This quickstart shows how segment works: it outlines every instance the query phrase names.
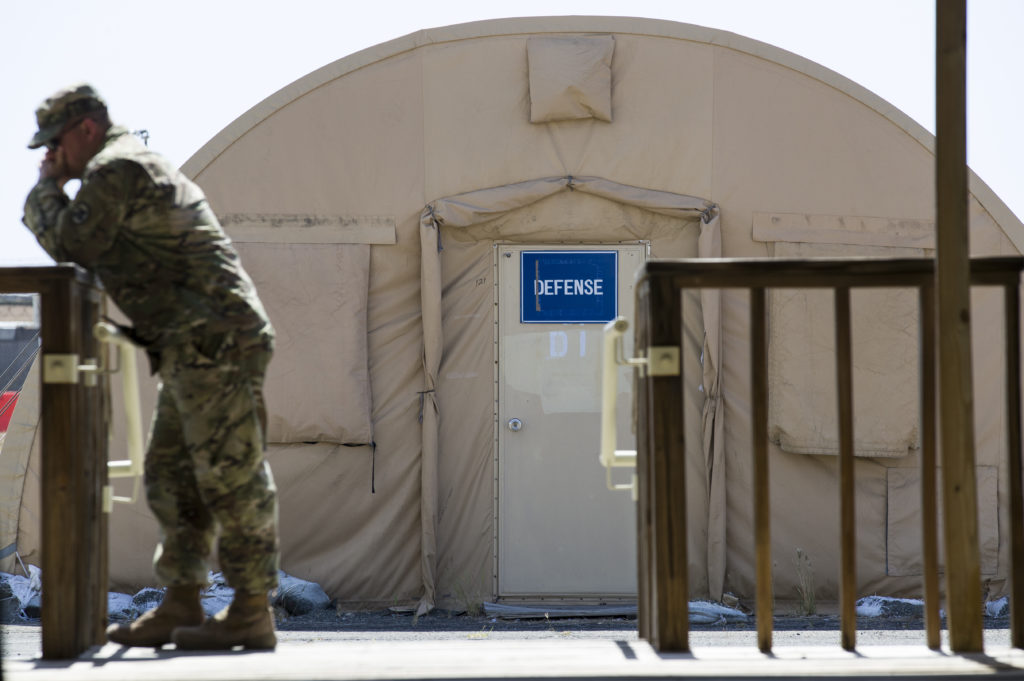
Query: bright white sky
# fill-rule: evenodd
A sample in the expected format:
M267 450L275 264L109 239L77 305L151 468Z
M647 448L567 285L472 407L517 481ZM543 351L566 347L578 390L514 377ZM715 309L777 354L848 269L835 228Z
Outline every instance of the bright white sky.
M627 15L671 20L721 29L769 43L819 63L873 91L934 133L934 0L859 0L853 3L816 0L462 0L367 2L332 0L177 0L168 3L130 0L5 0L0 28L0 63L3 67L0 136L0 265L44 264L51 261L20 221L24 196L35 180L40 153L24 147L35 129L34 110L50 93L71 82L90 81L105 95L115 122L150 131L150 146L181 165L221 129L270 94L315 69L364 48L422 29L498 17L558 15ZM1024 36L1024 0L968 0L968 164L1020 218L1024 219Z

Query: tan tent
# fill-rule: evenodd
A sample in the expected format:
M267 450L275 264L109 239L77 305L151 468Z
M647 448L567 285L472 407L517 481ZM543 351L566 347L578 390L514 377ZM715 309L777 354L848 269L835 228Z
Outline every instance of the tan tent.
M932 256L934 247L933 137L871 92L805 59L733 34L664 21L601 17L551 17L489 21L422 31L351 55L311 73L256 105L203 147L183 168L202 185L243 256L279 332L279 350L269 372L271 461L280 490L284 570L319 583L341 602L434 606L498 599L599 601L632 598L635 591L634 507L627 494L606 491L597 459L596 376L601 324L590 317L538 322L540 261L590 265L606 255L614 262L615 312L630 313L632 272L646 257ZM690 570L694 596L753 595L747 294L725 290L685 299ZM915 298L909 291L854 293L859 592L903 596L920 595ZM771 469L776 592L781 600L795 595L797 548L811 558L820 601L836 598L839 524L830 301L808 291L781 291L771 294ZM973 302L982 571L994 597L1006 590L1008 547L999 295L977 290ZM26 563L37 553L38 498L32 498L32 399L22 399L0 461L6 493L0 546L16 545ZM112 519L112 583L127 588L149 583L155 527L143 504L116 507ZM978 178L971 176L971 249L974 256L1021 253L1024 227ZM629 381L621 381L620 422L630 423Z

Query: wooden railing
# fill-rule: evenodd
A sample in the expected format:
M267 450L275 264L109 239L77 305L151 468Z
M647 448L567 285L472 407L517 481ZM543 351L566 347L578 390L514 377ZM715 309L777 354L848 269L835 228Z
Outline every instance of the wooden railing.
M662 347L682 348L682 288L745 288L750 290L750 305L755 545L757 639L760 650L769 653L772 643L772 595L769 490L766 288L832 288L835 293L837 383L838 396L841 575L839 580L841 646L853 651L856 637L855 495L850 304L850 289L868 287L917 288L920 302L922 473L922 520L926 642L930 648L939 648L939 575L936 520L935 283L934 261L927 259L844 259L840 260L699 259L647 261L637 278L635 347L651 357ZM639 634L660 651L688 651L688 587L682 372L682 361L677 375L643 375L638 389L638 456ZM1009 498L1011 525L1010 609L1012 646L1024 649L1024 578L1015 578L1024 571L1024 498L1021 467L1020 278L1024 257L998 257L971 260L970 277L973 286L999 286L1004 292ZM947 593L959 593L965 574L956 561L947 561ZM977 532L976 508L974 514L945 514L945 523L962 523L962 530ZM975 627L980 641L981 617L960 626ZM951 630L954 616L964 608L947 608Z
M100 354L91 330L98 320L102 293L92 276L77 266L65 264L49 267L0 268L0 293L39 293L41 301L40 360L42 366L40 435L41 439L41 501L42 657L49 659L72 659L91 646L104 643L107 612L107 519L102 510L103 489L107 480L107 435L104 419L106 392L95 385L89 387L77 367Z

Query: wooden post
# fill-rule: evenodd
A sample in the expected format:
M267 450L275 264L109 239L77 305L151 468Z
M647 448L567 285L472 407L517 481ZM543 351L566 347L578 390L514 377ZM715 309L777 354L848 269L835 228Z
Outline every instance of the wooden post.
M645 374L641 374L636 395L637 405L637 488L638 594L638 633L640 638L649 640L656 649L657 618L655 594L657 590L656 574L653 568L657 549L652 530L653 523L651 462L652 448L650 436L652 431L651 387ZM636 287L634 345L636 349L645 348L649 345L648 321L650 316L649 281L645 280Z
M1008 461L1011 550L1010 593L1011 645L1016 648L1024 648L1024 482L1022 478L1022 455L1020 329L1020 306L1019 277L1014 277L1013 283L1004 287L1005 331L1006 354L1007 358L1006 377L1008 436Z
M922 552L926 642L929 649L938 650L941 645L940 600L937 513L936 409L935 388L935 315L934 286L929 285L919 288L920 347L921 471Z
M98 354L91 330L98 316L99 292L84 271L70 264L50 267L0 269L0 292L39 292L41 299L41 358L44 368L40 393L41 494L42 652L44 659L66 659L75 657L91 646L105 642L107 582L107 519L102 510L102 492L106 479L107 443L102 388L85 384L84 376L78 375L78 382L46 380L45 362L48 355L77 355L79 365Z
M106 376L98 376L95 385L81 387L79 420L83 441L81 453L82 476L78 493L79 513L78 527L84 542L82 559L83 569L78 572L79 599L81 604L80 622L83 646L102 645L106 642L107 609L108 543L109 515L103 510L103 490L108 481L108 435L107 416L108 382ZM79 306L81 340L80 345L84 357L93 362L99 362L100 353L106 350L91 332L100 319L101 290L79 285L81 302Z
M936 286L937 294L940 446L943 469L944 528L947 584L946 594L951 649L955 652L979 652L983 651L981 590L974 443L973 400L971 357L966 146L966 0L936 0L936 181L937 213Z
M841 645L844 650L854 651L856 640L856 539L853 408L852 355L850 303L850 288L838 286L835 290L835 332L838 410L840 513L840 591Z
M81 432L77 425L81 409L78 385L46 383L45 376L41 388L41 517L42 529L41 564L43 587L41 598L42 642L43 657L49 659L74 657L84 648L79 618L77 571L82 567L77 562L82 552L84 538L80 536L76 492L82 476ZM72 313L79 305L78 291L71 281L53 281L41 297L41 357L79 352L80 316Z
M750 293L751 362L751 410L752 428L754 528L755 537L756 613L758 648L763 653L771 653L773 628L773 592L770 519L770 486L767 439L768 406L766 293L764 288L751 288Z
M652 510L651 535L656 549L652 552L655 589L651 595L654 601L653 644L659 651L688 652L688 574L685 457L681 360L676 375L652 375L652 365L648 365L646 382L650 403L649 423L651 455L648 461L649 501ZM651 348L681 346L681 294L668 276L648 279L649 303L647 360L652 361Z

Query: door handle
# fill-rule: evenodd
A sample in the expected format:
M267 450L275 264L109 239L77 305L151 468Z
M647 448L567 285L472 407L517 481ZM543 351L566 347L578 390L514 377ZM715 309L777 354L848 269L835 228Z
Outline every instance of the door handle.
M523 426L523 424L521 420L517 418L513 418L509 420L507 425L509 430L513 432L517 432L521 430Z

